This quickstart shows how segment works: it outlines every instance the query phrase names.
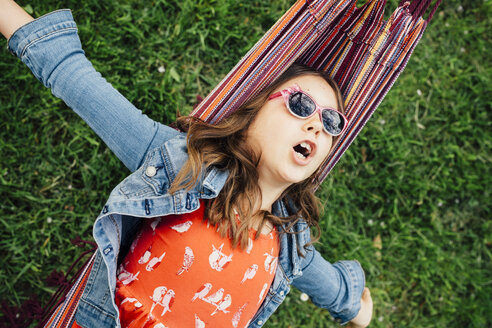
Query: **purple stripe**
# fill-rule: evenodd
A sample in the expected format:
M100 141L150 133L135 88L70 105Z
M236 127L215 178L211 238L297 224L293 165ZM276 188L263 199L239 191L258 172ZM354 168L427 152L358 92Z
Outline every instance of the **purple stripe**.
M427 24L419 17L412 17L415 12L424 13L429 4L425 4L426 0L412 0L412 13L404 3L395 11L387 22L383 20L385 0L373 0L360 8L356 8L356 0L346 0L337 3L333 0L304 1L298 0L303 2L302 8L293 14L292 18L283 29L261 53L257 55L257 50L272 36L273 28L253 47L192 114L212 123L216 123L234 111L249 98L255 95L277 77L292 63L296 60L316 68L330 72L347 98L350 91L352 96L344 101L347 105L346 112L350 122L346 133L342 136L324 167L322 175L322 181L340 158L364 126L406 65ZM228 91L218 104L205 118L202 115L215 97L219 95L231 78L241 71L246 62L255 56L253 63ZM284 16L277 24L288 18ZM387 26L389 32L384 34ZM381 37L380 44L376 44Z

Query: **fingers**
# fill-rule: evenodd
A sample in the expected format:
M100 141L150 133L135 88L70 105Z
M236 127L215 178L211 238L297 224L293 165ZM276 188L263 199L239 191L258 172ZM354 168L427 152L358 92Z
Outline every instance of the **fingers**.
M366 301L372 300L371 295L369 288L365 287L362 294L362 299Z
M373 307L373 303L371 295L369 288L365 287L363 291L361 298L361 307L358 314L355 318L351 320L347 328L363 328L367 327L370 323L372 318Z
M366 303L372 314L373 303L371 295L369 288L366 287L364 290L361 298L362 302Z

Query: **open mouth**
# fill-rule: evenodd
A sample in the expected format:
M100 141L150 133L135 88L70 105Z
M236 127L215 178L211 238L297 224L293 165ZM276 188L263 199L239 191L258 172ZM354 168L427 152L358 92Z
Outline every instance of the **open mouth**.
M312 148L310 144L305 142L303 142L293 147L295 152L295 155L300 159L306 159L311 154L312 150Z

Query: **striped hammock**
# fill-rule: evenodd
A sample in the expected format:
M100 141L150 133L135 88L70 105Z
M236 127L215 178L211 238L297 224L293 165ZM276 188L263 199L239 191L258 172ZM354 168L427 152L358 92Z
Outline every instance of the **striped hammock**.
M323 165L321 182L327 175L353 141L400 74L433 15L442 0L438 0L426 19L422 18L433 0L402 1L388 21L383 20L385 0L369 0L360 8L355 7L357 0L298 0L240 61L205 99L196 108L192 114L210 123L216 123L234 111L250 97L256 94L279 76L295 61L329 72L338 84L344 96L349 127L339 139L328 159ZM39 327L72 327L74 311L81 296L83 288L94 259L94 256L84 268L73 287L48 320L48 324L40 323Z
M420 0L402 1L396 10L386 22L383 17L386 0L369 0L361 8L356 7L357 0L298 0L237 64L216 87L190 114L210 123L216 123L236 110L247 100L268 85L283 73L294 62L299 62L320 70L327 71L337 82L344 96L347 117L349 121L348 127L338 140L325 164L319 181L323 181L359 133L406 65L410 56L441 1L437 0L426 19L422 18L433 0Z

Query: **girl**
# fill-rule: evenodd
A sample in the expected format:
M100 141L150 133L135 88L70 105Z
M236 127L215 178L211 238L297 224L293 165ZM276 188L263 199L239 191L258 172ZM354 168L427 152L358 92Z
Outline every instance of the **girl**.
M351 322L356 328L369 325L372 312L372 301L368 289L364 287L363 271L357 261L341 261L331 265L312 247L309 226L317 226L319 206L313 192L319 168L327 156L336 137L342 133L346 123L340 91L329 76L295 64L278 79L225 120L212 126L191 118L179 118L178 125L186 134L151 120L134 107L98 74L83 54L70 10L59 10L34 20L11 0L0 0L0 31L9 40L8 46L54 94L62 99L87 122L133 173L113 190L95 223L93 231L98 248L80 283L81 297L75 301L75 316L66 317L68 327L86 327L261 327L289 292L291 284L310 295L315 304L326 309L341 323Z

